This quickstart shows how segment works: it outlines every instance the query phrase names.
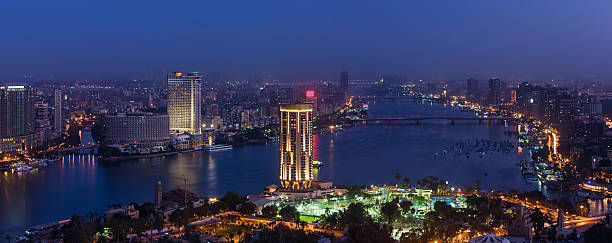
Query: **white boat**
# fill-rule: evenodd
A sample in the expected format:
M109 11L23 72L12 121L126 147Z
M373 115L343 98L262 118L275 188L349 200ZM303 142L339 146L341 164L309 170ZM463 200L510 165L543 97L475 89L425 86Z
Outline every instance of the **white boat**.
M233 149L232 145L220 144L216 145L208 145L204 146L204 150L211 152L214 151L218 151L229 150Z
M24 165L21 165L17 166L14 170L14 172L24 172L29 171L33 169L33 167L28 166Z

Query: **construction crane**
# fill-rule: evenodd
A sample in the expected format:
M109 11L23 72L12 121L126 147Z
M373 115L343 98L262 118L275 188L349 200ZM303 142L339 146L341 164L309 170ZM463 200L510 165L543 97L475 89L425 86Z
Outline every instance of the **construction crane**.
M184 188L184 201L185 209L187 206L187 199L188 183L189 179L185 177L169 176L171 175L163 174L158 175L169 179L174 179L183 180L184 182L185 187Z

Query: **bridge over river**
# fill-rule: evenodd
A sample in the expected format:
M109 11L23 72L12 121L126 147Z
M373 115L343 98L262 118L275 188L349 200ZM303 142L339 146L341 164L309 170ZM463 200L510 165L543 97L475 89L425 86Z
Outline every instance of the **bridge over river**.
M417 124L424 120L446 120L451 121L451 124L453 124L457 121L478 121L480 125L483 121L514 121L519 120L519 118L511 117L459 117L437 116L425 116L421 117L400 117L378 118L367 118L351 119L351 121L360 122L358 121L367 122L371 121L376 122L385 122L389 123L395 121L416 121Z

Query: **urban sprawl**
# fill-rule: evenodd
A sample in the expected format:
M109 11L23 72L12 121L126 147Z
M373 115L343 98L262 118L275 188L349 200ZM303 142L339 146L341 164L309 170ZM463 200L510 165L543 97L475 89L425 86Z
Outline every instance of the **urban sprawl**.
M247 80L226 80L220 73L172 72L163 82L131 81L92 81L7 83L0 87L0 167L3 176L45 169L73 153L84 151L97 158L97 163L118 163L137 158L164 156L201 150L206 153L262 144L275 144L279 149L278 163L280 170L277 185L262 185L261 194L243 195L231 192L215 197L201 197L187 188L188 178L173 178L185 181L185 187L167 188L160 182L152 186L151 201L114 206L103 212L78 213L56 221L29 227L21 235L5 236L9 242L506 242L612 242L612 219L609 214L595 216L590 213L589 200L609 200L612 196L612 88L598 83L550 82L538 84L526 82L507 83L499 79L432 82L385 75L377 80L350 80L347 72L342 72L338 80L324 81L278 81L266 76L254 76ZM389 177L389 183L378 185L339 185L317 178L317 170L326 162L313 159L313 134L341 132L357 124L378 123L408 123L418 126L423 120L445 120L449 126L464 120L485 124L502 124L509 126L512 140L496 142L475 139L462 141L434 155L435 160L451 154L458 156L482 156L492 151L507 152L511 150L529 151L530 159L516 162L525 180L545 187L548 193L537 191L501 191L487 184L487 173L476 179L472 187L462 188L438 177L407 178L398 173ZM469 117L373 117L368 114L368 103L377 100L429 102L471 112ZM91 131L93 141L82 142L80 131Z

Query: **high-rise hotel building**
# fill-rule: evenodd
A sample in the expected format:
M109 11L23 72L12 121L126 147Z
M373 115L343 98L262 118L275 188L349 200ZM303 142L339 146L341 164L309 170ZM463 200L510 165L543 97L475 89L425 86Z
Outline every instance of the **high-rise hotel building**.
M32 88L27 86L6 86L0 88L0 153L13 152L21 152L29 150L36 146L37 141L36 138L35 102L34 92Z
M283 189L300 190L309 188L313 179L312 162L313 151L312 150L313 143L312 142L313 112L312 104L285 104L280 106L280 119L281 123L280 132L280 178Z
M168 112L170 121L170 131L174 134L188 133L193 134L201 134L201 74L195 72L187 73L175 72L168 75Z
M106 134L104 142L106 144L114 144L134 146L140 148L165 147L171 144L171 137L169 131L169 119L168 115L163 115L148 113L119 113L115 115L109 115L105 117L106 121Z

